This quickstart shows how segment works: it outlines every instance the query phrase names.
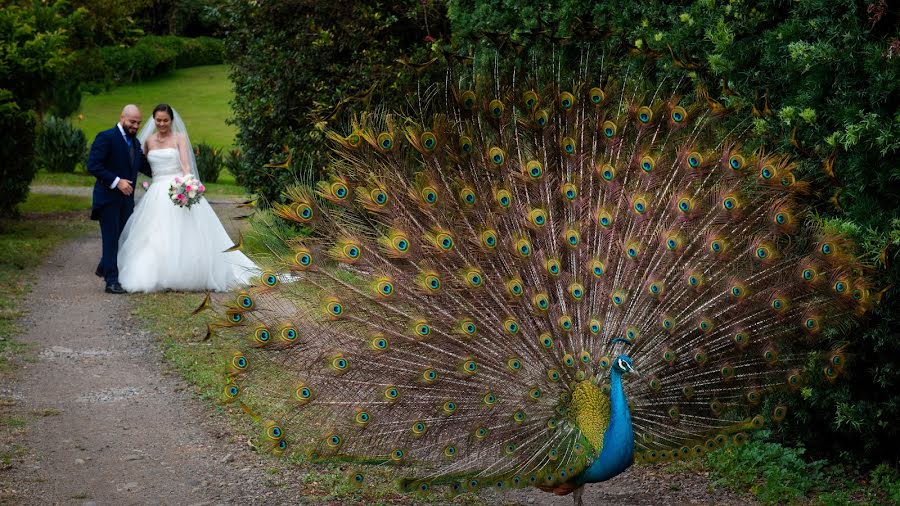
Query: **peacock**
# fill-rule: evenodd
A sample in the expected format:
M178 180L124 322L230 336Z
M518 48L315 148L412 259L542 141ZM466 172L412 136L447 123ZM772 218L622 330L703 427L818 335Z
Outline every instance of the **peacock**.
M278 454L297 450L313 460L347 462L350 482L364 486L371 466L397 466L401 490L469 492L530 486L580 499L584 484L606 481L639 463L689 458L747 439L748 432L785 419L788 396L810 382L833 381L847 369L846 345L834 339L874 303L864 264L854 256L854 243L818 220L804 203L811 191L791 157L753 142L750 121L725 122L731 112L684 77L654 82L639 70L614 76L585 63L567 75L558 61L540 68L532 61L509 72L481 73L451 65L443 81L422 87L409 113L372 108L326 134L334 153L323 180L292 186L272 210L278 222L268 239L272 265L250 286L235 292L210 328L230 346L223 398L238 403L261 425L260 444Z

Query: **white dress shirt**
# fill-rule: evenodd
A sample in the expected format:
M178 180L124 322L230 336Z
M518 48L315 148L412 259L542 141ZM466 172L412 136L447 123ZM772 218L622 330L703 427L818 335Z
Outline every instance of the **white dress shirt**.
M119 130L126 142L127 144L128 142L128 138L121 123L117 123L117 126ZM118 178L117 176L110 187L110 189L115 189L120 180L119 176ZM136 142L136 139L134 139L130 142Z

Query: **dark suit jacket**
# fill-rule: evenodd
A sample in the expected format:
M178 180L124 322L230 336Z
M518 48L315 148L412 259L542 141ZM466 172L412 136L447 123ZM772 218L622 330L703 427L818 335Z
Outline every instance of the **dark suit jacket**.
M131 156L131 151L117 125L112 128L98 133L90 149L87 164L87 169L97 180L94 186L91 219L99 219L100 210L109 205L133 204L134 194L126 196L116 188L109 189L116 177L129 180L134 184L137 179L138 171L151 177L151 170L138 141L134 139L135 146L134 157Z

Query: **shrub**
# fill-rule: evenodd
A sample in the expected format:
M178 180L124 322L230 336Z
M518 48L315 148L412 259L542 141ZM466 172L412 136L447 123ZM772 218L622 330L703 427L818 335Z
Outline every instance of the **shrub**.
M377 3L357 0L342 3L339 10L329 3L312 0L288 0L280 2L247 2L243 0L228 0L226 51L236 92L233 104L238 143L245 161L234 175L242 186L270 201L279 198L285 186L299 179L307 179L325 165L329 149L322 130L327 124L330 110L344 98L370 94L372 102L399 108L407 102L406 90L415 89L416 76L397 63L398 58L420 63L431 58L430 40L449 32L443 3L412 0ZM294 163L286 169L270 170L264 164L283 162L287 156L283 151L285 145L292 150ZM368 100L354 100L346 103L345 113L365 110ZM423 81L442 78L429 73L427 68L421 77Z
M185 68L203 65L221 64L224 60L224 43L217 39L206 37L194 39L173 36L148 36L140 38L133 46L113 46L81 51L79 60L85 61L91 68L90 79L102 81L106 84L120 84L155 77L178 68Z
M34 153L35 122L33 113L27 110L23 111L12 99L12 95L7 90L0 90L0 131L15 133L15 135L5 136L4 141L0 143L0 208L0 217L12 216L17 214L17 206L27 198L30 183L35 174Z
M70 173L74 172L78 164L84 162L87 150L87 140L84 132L67 121L50 115L38 130L35 146L35 161L38 169L45 169L50 172L61 172Z
M245 172L243 168L244 159L240 150L241 149L233 149L225 154L223 164L228 171L237 178L236 174L242 174ZM239 180L237 184L242 184Z
M202 143L193 146L200 180L205 183L215 183L218 179L223 163L221 149Z

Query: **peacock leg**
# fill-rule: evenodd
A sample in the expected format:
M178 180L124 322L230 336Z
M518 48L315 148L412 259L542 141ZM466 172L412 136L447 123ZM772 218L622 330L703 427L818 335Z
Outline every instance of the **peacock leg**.
M577 506L583 506L582 497L584 491L584 487L583 485L579 487L573 492L574 505Z

